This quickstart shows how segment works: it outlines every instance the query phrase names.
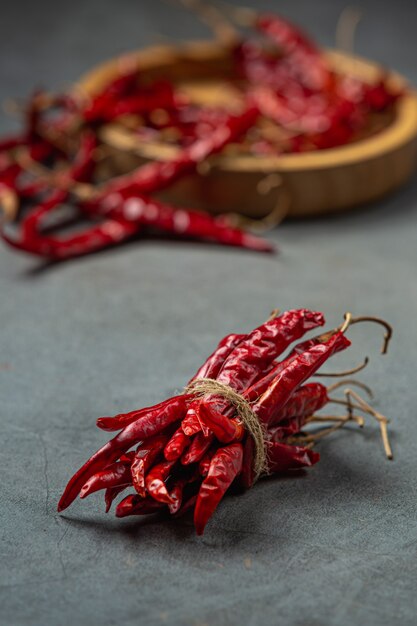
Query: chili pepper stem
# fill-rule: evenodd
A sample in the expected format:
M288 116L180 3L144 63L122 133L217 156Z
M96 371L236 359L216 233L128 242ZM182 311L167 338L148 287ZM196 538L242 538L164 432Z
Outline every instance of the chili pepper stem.
M340 421L340 416L328 416L314 415L306 420L306 423L325 422L329 421L331 422L336 421ZM361 428L363 428L365 421L363 417L359 415L352 414L348 414L348 419L347 421L351 420L356 422Z
M382 354L386 354L388 350L388 346L390 341L392 337L393 331L392 326L387 322L381 318L373 316L362 316L353 318L351 313L345 313L345 321L339 330L344 333L349 327L355 324L363 322L370 322L378 324L384 327L386 331L384 335L384 339L381 351Z
M204 23L211 29L217 39L221 42L227 43L234 40L238 40L239 36L236 30L226 19L223 13L212 4L201 0L177 0L175 1L187 9L191 11Z
M361 364L354 368L340 372L334 373L336 372L328 373L318 372L314 374L314 376L319 377L342 377L348 375L354 374L362 370L366 367L369 362L369 357L366 356L364 360Z
M329 398L328 402L339 404L348 407L348 411L351 415L352 409L363 410L363 407L360 406L351 402L345 401L342 400ZM364 422L360 424L358 424L362 427L364 426Z
M315 433L308 434L304 434L300 436L291 437L287 439L287 443L314 443L318 440L334 432L344 426L347 422L351 421L350 416L318 416L324 418L317 421L337 421L337 424L328 428L319 431ZM312 416L313 419L316 416Z
M360 396L355 391L350 389L346 389L345 392L346 395L353 396L360 406L367 412L375 418L378 422L380 427L381 433L384 449L387 459L392 460L393 458L393 454L388 435L388 430L387 426L389 422L388 418L375 410Z
M347 379L342 381L339 381L327 387L327 393L330 393L338 388L342 386L349 385L355 385L363 389L369 396L373 400L374 396L372 389L368 386L360 381L353 379Z

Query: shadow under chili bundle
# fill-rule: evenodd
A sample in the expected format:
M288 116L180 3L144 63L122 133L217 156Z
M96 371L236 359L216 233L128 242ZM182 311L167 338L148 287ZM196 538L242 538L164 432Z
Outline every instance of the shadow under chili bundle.
M200 535L223 497L233 484L249 489L260 476L310 467L318 462L320 456L313 448L317 441L349 423L364 426L364 414L372 416L379 424L386 456L392 458L387 429L388 419L373 408L352 386L356 386L372 397L370 389L355 379L342 380L328 387L310 380L331 357L352 345L344 334L353 325L360 322L376 322L386 329L382 353L386 351L392 333L390 325L378 318L366 317L354 318L348 313L340 327L300 341L307 332L324 325L323 313L302 309L279 313L275 310L268 320L248 334L230 334L225 337L188 383L183 392L156 405L110 417L100 417L96 425L103 430L117 432L116 436L95 453L71 478L58 504L59 512L68 507L78 495L82 498L103 489L107 512L116 497L128 488L132 491L116 505L116 517L162 513L178 516L193 510L196 531ZM344 406L346 415L324 414L318 412L332 404ZM351 375L366 366L366 362L347 372L321 374L326 377ZM343 399L330 394L345 386Z

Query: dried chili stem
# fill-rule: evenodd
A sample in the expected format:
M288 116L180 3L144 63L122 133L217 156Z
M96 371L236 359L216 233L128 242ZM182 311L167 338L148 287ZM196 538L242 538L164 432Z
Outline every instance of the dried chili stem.
M333 421L340 421L340 416L326 416L314 415L306 420L306 423L322 422ZM348 420L355 421L362 428L365 422L363 417L352 413L349 416Z
M387 322L381 318L376 317L372 316L362 316L354 318L352 317L351 313L345 313L345 321L340 328L340 332L344 332L351 326L358 323L365 322L370 322L378 324L384 327L386 331L384 335L384 339L381 351L382 354L386 354L388 350L388 346L392 336L393 330L391 325Z
M337 24L335 38L336 48L342 51L352 54L354 53L355 42L355 38L357 27L362 18L362 11L356 7L352 6L346 6L340 14Z
M369 361L369 357L365 357L364 361L361 364L354 368L340 372L327 373L321 372L315 373L314 376L321 377L342 377L348 375L354 374L364 369L367 365Z
M380 427L383 444L385 453L388 459L391 460L393 459L393 454L391 446L389 440L388 435L388 431L387 426L389 422L388 418L377 411L371 406L353 390L349 389L345 389L345 395L353 396L357 402L362 408L364 410L375 418L378 422Z
M211 29L218 40L225 43L238 39L238 34L234 27L226 20L222 12L213 5L202 0L177 0L182 6L191 11L204 23Z
M366 392L372 400L374 396L371 388L365 384L360 381L353 379L347 379L342 381L339 381L327 387L327 392L329 393L342 386L347 385L355 385L361 388L366 391Z
M323 429L316 433L302 435L288 438L286 442L289 443L301 443L299 442L314 443L318 440L334 432L344 426L347 422L351 421L349 417L339 416L320 416L328 419L328 421L337 421L338 423L328 428Z

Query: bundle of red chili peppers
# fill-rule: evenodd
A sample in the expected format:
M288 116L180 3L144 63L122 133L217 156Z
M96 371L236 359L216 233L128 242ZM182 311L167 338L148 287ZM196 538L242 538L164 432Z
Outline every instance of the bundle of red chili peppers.
M196 532L200 535L223 497L233 484L250 488L259 476L309 467L319 461L319 454L311 449L317 440L353 420L363 426L363 417L356 414L357 410L368 413L379 421L387 457L392 458L387 432L387 418L376 411L355 391L346 388L346 399L331 398L328 394L342 384L338 383L327 388L318 382L307 382L331 356L351 346L344 333L353 324L364 321L372 321L382 324L386 330L383 353L386 349L392 331L388 324L378 318L354 318L348 313L341 327L295 344L307 332L324 324L323 313L302 309L279 314L275 311L268 320L248 334L231 334L222 339L216 349L193 377L183 392L156 405L111 417L98 418L97 426L105 431L120 431L84 464L70 480L59 502L59 512L69 506L78 495L83 498L99 490L105 490L106 512L110 509L113 500L125 489L132 488L133 492L123 498L116 506L116 517L164 512L177 516L193 509ZM346 416L317 415L318 411L332 402L346 405ZM313 431L305 427L324 422L334 423L330 426ZM349 385L357 384L370 391L358 381L348 380Z
M324 55L309 38L281 17L270 15L253 15L249 21L258 33L264 36L263 42L237 38L230 50L235 66L230 82L241 100L237 110L192 103L180 86L164 81L142 81L141 68L125 69L99 93L91 97L72 93L54 96L37 92L27 107L24 133L0 141L0 204L9 222L0 226L0 236L14 248L51 259L63 259L95 251L147 233L151 230L262 251L272 251L271 243L232 226L225 216L216 218L207 214L158 202L152 196L191 172L201 171L200 164L226 148L256 154L276 154L330 148L352 141L369 125L371 116L391 109L400 94L389 87L383 75L374 85L334 73ZM179 151L174 160L147 163L129 174L111 178L103 132L108 123L134 128L140 143L156 137L164 141L175 139ZM88 226L76 232L62 232L75 221ZM62 207L72 210L70 221Z

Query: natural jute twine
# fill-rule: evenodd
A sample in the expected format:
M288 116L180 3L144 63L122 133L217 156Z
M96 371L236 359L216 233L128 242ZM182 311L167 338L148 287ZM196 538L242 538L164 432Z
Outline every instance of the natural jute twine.
M229 386L213 379L207 378L201 378L193 381L184 389L184 393L193 395L199 398L209 395L221 396L230 402L235 408L245 427L253 439L255 444L255 450L253 467L255 475L255 480L257 480L261 474L267 473L267 459L264 430L258 418L254 412L249 402Z

